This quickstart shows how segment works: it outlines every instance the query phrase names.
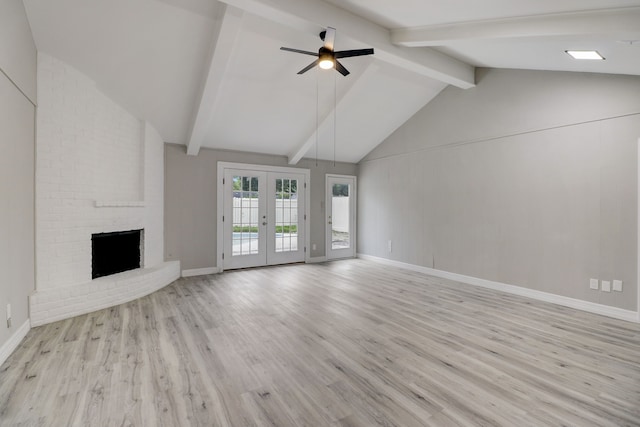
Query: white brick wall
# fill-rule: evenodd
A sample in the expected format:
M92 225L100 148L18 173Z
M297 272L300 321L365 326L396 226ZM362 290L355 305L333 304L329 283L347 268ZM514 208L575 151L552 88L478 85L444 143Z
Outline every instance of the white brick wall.
M145 234L144 257L145 266L153 266L164 261L164 144L162 138L152 126L145 124L145 140L144 163L145 172L144 179L144 191L145 207L144 212Z
M78 312L75 299L84 299L87 306L103 298L91 278L91 234L145 228L144 267L150 268L163 263L164 162L163 139L149 124L136 118L99 91L93 81L63 62L45 54L38 53L38 91L36 185L36 294L84 286L83 291L93 289L82 295L72 295L56 300L60 311L65 310L65 298L69 303L69 312ZM38 305L40 300L37 296L33 299Z

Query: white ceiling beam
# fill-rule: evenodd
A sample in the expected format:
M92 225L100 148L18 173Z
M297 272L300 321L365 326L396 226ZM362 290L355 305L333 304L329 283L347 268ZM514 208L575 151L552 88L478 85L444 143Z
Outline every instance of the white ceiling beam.
M441 46L457 41L473 39L489 39L576 35L640 33L640 7L589 11L520 17L442 25L391 30L391 39L394 44L407 47L418 47Z
M233 50L237 36L242 25L243 11L231 6L225 5L225 10L219 30L212 44L211 59L208 65L207 73L202 86L201 96L196 111L187 146L187 155L197 155L204 141L208 127L217 105L219 90L225 74L226 68Z
M356 96L362 90L369 90L371 86L371 80L379 69L380 67L374 64L371 58L368 64L358 78L342 96L335 106L329 110L318 126L307 139L307 140L289 154L288 158L288 162L291 166L297 164L314 145L316 141L318 131L326 126L330 125L333 119L335 110L351 97Z
M313 0L219 0L225 3L278 23L306 31L315 31L319 28L334 27L340 33L362 43L367 47L374 47L376 58L417 73L465 89L475 86L474 67L437 51L429 49L414 50L394 45L391 41L389 30L334 5L323 1Z

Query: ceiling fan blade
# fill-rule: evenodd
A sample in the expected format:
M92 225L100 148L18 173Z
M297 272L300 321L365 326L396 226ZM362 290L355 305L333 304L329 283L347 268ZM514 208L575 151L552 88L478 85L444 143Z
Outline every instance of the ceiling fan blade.
M297 74L302 74L308 71L318 65L319 61L319 59L317 59L317 60L313 62L306 67L299 71Z
M335 67L336 71L340 72L343 76L346 76L351 73L339 62L340 61L335 60Z
M337 58L344 58L357 56L361 56L374 54L374 49L372 48L369 48L365 49L348 50L336 52L334 54L336 59Z
M324 47L332 51L334 50L334 45L335 39L336 29L331 27L327 27L324 38Z
M313 52L296 49L293 48L281 47L280 50L287 51L291 52L304 54L314 56L318 56L318 54L317 52Z

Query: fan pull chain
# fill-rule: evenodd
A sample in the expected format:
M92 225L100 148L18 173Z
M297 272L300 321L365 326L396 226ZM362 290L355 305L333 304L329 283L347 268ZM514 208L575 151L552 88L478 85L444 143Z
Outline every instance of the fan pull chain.
M334 73L334 124L333 147L333 166L335 169L336 163L336 146L337 124L337 75L338 74Z
M320 70L316 69L316 128L315 155L315 166L318 167L318 144L319 134L318 136L319 131L318 126L319 128L319 117L318 119L319 113L319 71Z

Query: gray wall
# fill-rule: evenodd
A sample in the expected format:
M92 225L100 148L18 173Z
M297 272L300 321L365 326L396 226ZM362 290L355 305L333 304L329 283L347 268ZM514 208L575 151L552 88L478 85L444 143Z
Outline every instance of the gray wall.
M8 76L23 93L35 104L36 100L36 72L37 53L22 0L1 0L0 5L0 67L3 73Z
M288 167L286 157L241 152L201 149L198 156L187 156L184 145L165 144L165 260L180 260L182 269L208 268L216 266L217 248L217 161ZM334 167L332 162L319 161L317 168L314 160L302 159L296 167L310 169L311 173L310 194L311 211L309 216L310 224L310 243L316 245L316 250L311 252L312 257L325 256L325 223L324 219L325 175L329 173L356 175L357 166L353 164L339 163Z
M362 253L505 283L635 311L637 303L638 143L640 136L640 77L554 72L504 70L478 70L478 87L466 91L449 87L359 163L358 250ZM624 293L589 290L589 278L624 281ZM388 250L388 240L393 241L391 254Z
M4 345L28 319L28 295L34 288L34 128L35 108L29 98L35 100L36 51L21 0L3 0L0 5L0 92L0 166L0 348ZM6 306L10 303L12 307L12 328L6 326Z

